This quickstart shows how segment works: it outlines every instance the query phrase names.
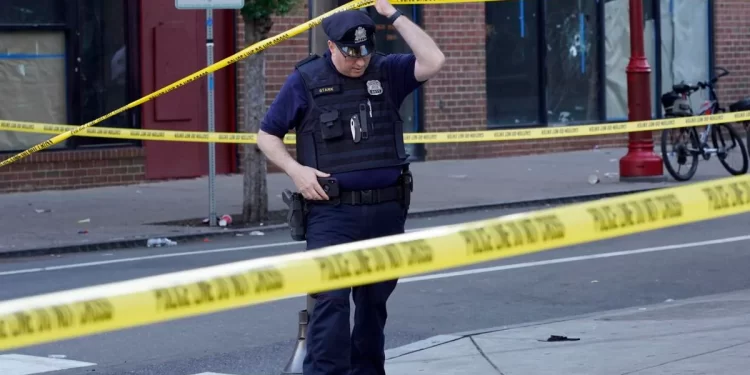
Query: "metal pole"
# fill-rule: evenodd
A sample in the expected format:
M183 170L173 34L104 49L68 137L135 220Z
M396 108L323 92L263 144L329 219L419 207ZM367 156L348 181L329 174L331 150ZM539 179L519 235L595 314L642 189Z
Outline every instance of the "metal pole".
M627 67L628 115L629 121L635 121L652 120L651 109L650 74L651 69L645 55L644 46L643 0L630 0L629 4L631 55L630 61ZM620 181L641 182L659 182L664 180L662 159L653 152L653 137L651 131L633 132L628 134L628 153L620 161Z
M216 227L217 221L215 195L215 143L209 141L208 146L209 168L209 222L211 227ZM208 81L207 96L208 106L207 110L208 114L208 133L215 132L215 119L214 96L214 72L208 73ZM209 8L206 11L206 41L207 65L212 65L214 61L213 19L213 10Z

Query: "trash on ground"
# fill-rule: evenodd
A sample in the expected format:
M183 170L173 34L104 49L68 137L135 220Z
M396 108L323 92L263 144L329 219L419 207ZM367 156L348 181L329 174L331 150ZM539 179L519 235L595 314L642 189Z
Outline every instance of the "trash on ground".
M539 340L542 341L551 342L570 341L578 341L581 339L579 338L569 338L566 336L555 335L551 335L547 340Z
M50 209L36 209L34 210L38 213L48 213L53 211Z
M263 236L264 234L264 232L258 231L253 231L249 234L253 236Z
M158 247L169 246L173 246L177 245L177 243L167 238L152 238L147 241L147 247Z
M86 219L79 220L78 223L89 223L91 221L90 218L86 218Z
M226 214L220 217L218 222L220 227L225 227L232 224L232 218L230 215Z

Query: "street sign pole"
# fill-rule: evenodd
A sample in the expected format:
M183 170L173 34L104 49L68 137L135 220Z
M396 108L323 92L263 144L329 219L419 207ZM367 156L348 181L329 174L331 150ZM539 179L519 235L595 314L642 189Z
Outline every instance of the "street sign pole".
M244 4L244 0L175 0L175 5L177 9L205 9L206 15L206 52L207 66L213 65L214 61L213 13L213 9L241 9ZM217 224L217 220L215 196L215 176L216 178L215 146L215 142L208 142L208 156L209 170L208 174L209 186L209 225L214 228ZM207 76L207 108L208 132L211 133L215 132L214 73L210 72Z
M211 227L217 226L217 220L215 200L215 143L209 141L208 145L209 169L209 222ZM213 20L213 9L206 9L206 38L207 66L214 64ZM215 132L214 93L214 73L210 72L207 77L208 81L207 96L208 106L207 104L208 118L208 133Z

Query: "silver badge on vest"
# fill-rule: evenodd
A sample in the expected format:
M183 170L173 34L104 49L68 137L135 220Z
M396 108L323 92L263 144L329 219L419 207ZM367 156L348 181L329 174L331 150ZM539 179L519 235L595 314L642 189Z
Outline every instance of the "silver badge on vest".
M383 89L380 81L378 80L370 80L366 82L368 93L371 95L380 95L383 93Z

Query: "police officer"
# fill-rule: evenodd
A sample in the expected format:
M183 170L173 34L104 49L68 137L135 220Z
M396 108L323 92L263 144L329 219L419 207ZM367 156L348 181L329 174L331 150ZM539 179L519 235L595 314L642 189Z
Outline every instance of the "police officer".
M257 145L270 161L280 167L293 180L307 207L305 222L307 250L350 242L403 233L410 198L411 184L399 110L404 98L440 71L445 59L435 42L419 27L393 7L388 0L377 0L375 6L378 13L387 18L408 44L414 53L385 55L375 51L375 23L365 12L355 10L336 13L323 20L323 26L328 39L328 49L323 56L313 55L299 62L282 87L262 122ZM369 285L314 294L315 306L308 325L307 350L303 373L307 375L339 375L384 374L384 331L387 315L386 302L396 286L396 279ZM296 161L287 151L282 139L290 129L296 129ZM350 292L355 304L354 327L350 337Z

